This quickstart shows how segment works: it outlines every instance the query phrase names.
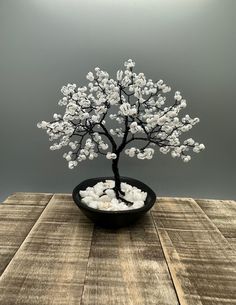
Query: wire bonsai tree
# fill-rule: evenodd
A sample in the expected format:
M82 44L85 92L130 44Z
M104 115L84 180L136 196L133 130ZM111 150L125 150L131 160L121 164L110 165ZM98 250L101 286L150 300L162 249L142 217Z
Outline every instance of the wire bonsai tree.
M141 160L146 159L152 159L156 148L163 154L170 153L173 158L180 158L185 162L191 161L190 150L196 153L201 151L206 147L190 138L180 141L181 135L189 130L199 122L199 118L191 118L188 114L179 119L179 112L187 106L186 101L178 90L174 93L173 102L168 105L166 95L172 89L162 80L154 81L145 77L144 73L134 73L135 62L130 59L124 63L125 69L117 71L116 79L110 78L109 74L97 67L94 72L87 73L88 85L79 87L75 84L70 84L62 87L61 91L64 96L58 104L65 107L64 115L58 114L53 115L54 120L49 122L43 121L36 125L40 128L45 129L49 136L49 140L54 142L49 149L54 150L69 146L70 150L62 155L68 162L69 169L73 169L82 161L87 159L92 160L100 155L105 155L107 159L111 160L115 183L114 191L117 199L122 199L127 205L132 204L123 198L124 193L121 189L121 182L119 170L120 155L124 152L130 157L136 157ZM107 120L112 120L114 127L108 129Z

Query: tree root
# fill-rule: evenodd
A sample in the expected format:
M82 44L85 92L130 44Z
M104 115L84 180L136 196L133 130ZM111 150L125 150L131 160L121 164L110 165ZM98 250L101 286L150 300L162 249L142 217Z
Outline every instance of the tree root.
M133 202L131 202L119 196L118 197L117 199L119 199L124 202L127 206L132 206L133 204Z
M133 202L131 202L120 196L120 193L123 197L125 194L126 193L121 190L118 190L114 188L108 188L106 189L105 189L101 195L98 197L104 196L102 195L106 195L106 192L104 191L109 190L114 190L114 191L116 195L116 199L123 201L127 206L132 206L133 204Z
M122 201L128 206L132 206L133 204L134 203L127 200L119 195L120 193L123 197L125 194L122 190L118 190L115 188L113 188L114 191L116 195L116 198L121 200Z

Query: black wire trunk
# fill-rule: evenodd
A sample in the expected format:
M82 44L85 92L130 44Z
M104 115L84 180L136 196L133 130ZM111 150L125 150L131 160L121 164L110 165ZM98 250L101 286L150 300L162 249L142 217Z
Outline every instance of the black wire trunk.
M121 189L121 181L119 171L118 165L119 159L119 155L117 155L117 158L112 160L112 168L114 176L115 184L114 190L116 195L117 199L120 198L120 194L123 195L124 195L124 194Z

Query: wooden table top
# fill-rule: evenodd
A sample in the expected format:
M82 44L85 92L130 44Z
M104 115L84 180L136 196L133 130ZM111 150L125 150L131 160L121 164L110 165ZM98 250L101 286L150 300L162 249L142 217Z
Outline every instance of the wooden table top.
M150 212L133 226L114 230L101 228L93 225L80 211L69 194L16 193L8 197L0 207L0 305L131 305L231 305L236 304L236 202L230 201L183 198L159 198Z

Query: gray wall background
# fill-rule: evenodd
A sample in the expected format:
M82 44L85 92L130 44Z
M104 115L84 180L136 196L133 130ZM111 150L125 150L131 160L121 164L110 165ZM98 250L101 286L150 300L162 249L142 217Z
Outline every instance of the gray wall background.
M47 134L36 128L36 123L44 119L49 121L53 113L61 110L57 103L61 96L60 89L62 85L72 82L86 84L85 74L97 65L113 75L126 59L131 58L136 61L136 72L143 72L151 78L166 80L174 90L181 89L188 102L187 113L193 116L199 116L201 121L187 136L192 136L205 144L207 149L202 154L194 154L193 160L188 164L157 153L152 161L139 161L133 158L123 157L120 167L121 174L136 178L149 184L159 195L176 196L185 196L235 199L236 164L235 114L236 110L235 93L236 59L236 0L231 0L82 0L0 0L0 134L1 138L0 159L0 199L2 200L9 194L16 191L41 192L71 192L74 186L86 178L111 174L110 162L101 156L98 160L81 163L79 167L72 171L68 169L60 151L50 152Z

